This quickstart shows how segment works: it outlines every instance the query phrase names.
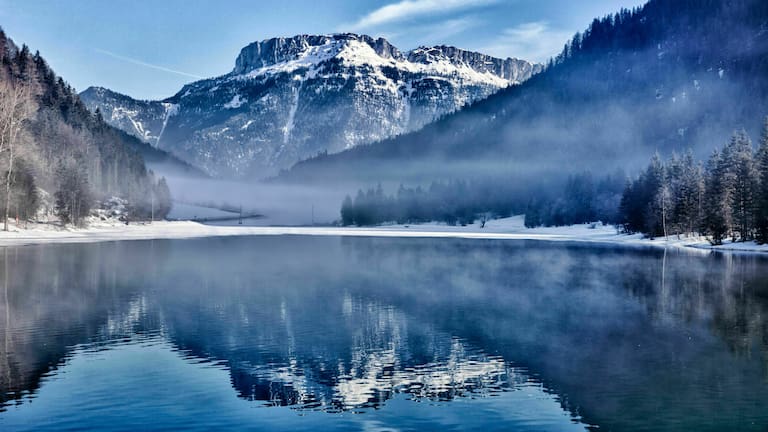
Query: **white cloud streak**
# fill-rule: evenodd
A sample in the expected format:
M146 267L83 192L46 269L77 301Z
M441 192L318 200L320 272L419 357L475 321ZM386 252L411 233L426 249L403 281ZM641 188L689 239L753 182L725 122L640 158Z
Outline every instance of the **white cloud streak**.
M478 26L483 22L474 17L466 17L441 21L423 28L423 33L419 38L424 44L444 44L446 39Z
M389 4L373 11L363 17L353 24L348 24L339 29L342 31L358 31L378 27L389 24L396 23L428 15L435 15L476 8L496 3L500 0L402 0L400 2Z
M573 35L567 31L551 28L547 22L543 21L525 23L506 29L488 46L482 51L498 57L515 57L526 60L538 62L544 62L558 54Z
M157 65L148 63L140 60L128 57L111 52L103 49L95 48L94 51L111 57L122 61L169 73L180 75L197 79L204 79L204 77L186 72L180 71Z

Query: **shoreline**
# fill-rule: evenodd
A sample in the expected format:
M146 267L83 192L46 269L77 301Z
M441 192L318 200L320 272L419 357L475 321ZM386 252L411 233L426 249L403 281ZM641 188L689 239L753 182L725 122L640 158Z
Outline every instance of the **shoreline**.
M167 221L142 224L124 225L120 224L102 225L81 229L42 229L36 228L6 232L0 232L0 247L62 243L86 243L135 240L187 239L208 237L297 235L316 236L414 238L451 238L497 240L523 240L607 244L620 246L673 248L704 252L728 252L758 254L768 254L768 245L757 245L753 243L729 243L719 246L712 246L703 238L671 238L650 240L639 235L618 234L614 226L594 225L580 225L565 227L537 228L525 228L522 224L522 218L518 217L489 221L483 229L477 224L462 227L437 224L399 225L372 227L256 226L225 226L207 225L191 221Z

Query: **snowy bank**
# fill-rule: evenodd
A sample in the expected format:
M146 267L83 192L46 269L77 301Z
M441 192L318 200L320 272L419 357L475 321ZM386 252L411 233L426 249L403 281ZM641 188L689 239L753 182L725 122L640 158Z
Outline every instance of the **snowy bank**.
M394 237L411 238L453 238L507 240L528 240L601 243L634 246L645 246L687 248L698 250L739 251L746 252L768 252L768 246L751 243L735 243L714 247L703 238L671 238L650 240L638 235L619 234L615 227L603 225L577 225L573 226L529 229L525 227L521 216L488 221L483 229L477 224L465 226L449 226L442 224L396 225L371 228L343 227L290 227L268 226L212 226L189 221L167 222L155 222L151 224L103 224L83 229L63 229L39 225L26 230L0 232L0 246L47 243L73 243L127 240L176 239L222 236L309 235L320 236Z

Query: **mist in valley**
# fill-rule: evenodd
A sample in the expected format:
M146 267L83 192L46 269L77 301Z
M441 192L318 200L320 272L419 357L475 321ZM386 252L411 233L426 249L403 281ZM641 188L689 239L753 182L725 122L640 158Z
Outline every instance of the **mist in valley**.
M196 175L191 176L180 173L166 173L161 166L154 166L155 171L166 178L174 200L175 206L169 215L170 219L203 219L210 213L206 210L222 210L230 214L231 218L221 223L236 224L240 222L237 217L241 209L244 215L259 215L259 217L247 218L241 223L245 225L267 226L274 225L298 225L329 224L339 220L339 207L344 197L354 186L334 188L299 184L284 185L280 184L272 184L255 180L250 181L229 179L218 179Z

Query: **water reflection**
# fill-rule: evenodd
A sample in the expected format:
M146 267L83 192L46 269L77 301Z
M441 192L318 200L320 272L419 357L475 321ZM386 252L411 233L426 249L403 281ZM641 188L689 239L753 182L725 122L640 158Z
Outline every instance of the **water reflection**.
M764 430L768 425L768 320L768 262L747 256L704 256L679 252L541 243L446 240L281 237L277 238L236 238L24 247L3 249L2 350L0 357L0 401L16 405L36 396L40 386L82 352L114 349L116 345L161 340L190 363L210 364L227 371L231 385L241 398L261 406L286 406L312 412L363 412L372 419L387 412L372 413L401 398L438 404L459 399L468 401L535 389L538 397L559 404L562 412L532 426L530 430L555 430L582 422L611 430L678 430L682 426L699 430ZM493 414L501 417L523 405L506 398L506 405L495 406ZM528 409L516 421L537 415Z

